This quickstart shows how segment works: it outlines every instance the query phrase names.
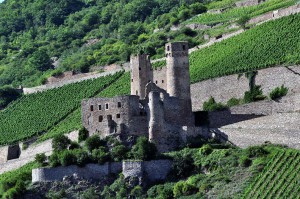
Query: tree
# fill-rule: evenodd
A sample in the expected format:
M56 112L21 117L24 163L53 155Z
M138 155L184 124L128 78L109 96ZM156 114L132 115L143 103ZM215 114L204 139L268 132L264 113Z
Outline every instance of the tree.
M52 64L51 65L51 61L46 49L42 48L37 51L35 51L29 59L28 61L31 66L36 69L41 71L45 71L51 68Z
M136 144L133 147L131 151L132 154L135 159L144 160L150 160L154 158L155 158L157 151L156 146L152 143L149 142L147 138L143 136L144 137L139 137Z
M67 149L69 145L71 142L71 140L67 137L63 135L59 135L55 137L54 137L52 141L52 146L55 151L61 151Z
M250 19L250 17L246 15L244 16L241 17L241 18L237 20L237 24L243 28L244 30L246 28L246 24Z

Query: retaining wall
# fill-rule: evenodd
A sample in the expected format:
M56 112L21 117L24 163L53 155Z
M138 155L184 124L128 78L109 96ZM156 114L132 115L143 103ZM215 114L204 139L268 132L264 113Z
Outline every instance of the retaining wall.
M0 148L0 174L1 174L8 171L16 169L28 163L33 161L35 158L36 154L44 153L48 156L51 155L52 151L53 151L52 146L52 139L50 139L43 142L37 144L33 143L26 148L27 149L22 149L23 142L18 145L12 146L5 146ZM78 141L78 131L74 131L65 135L68 137L73 141ZM13 150L9 150L9 148L15 149ZM15 154L19 151L19 154ZM15 157L13 158L10 157Z
M155 160L151 161L127 161L110 163L106 163L103 165L93 164L89 164L82 168L74 165L66 167L46 168L40 168L32 170L32 182L38 182L59 181L63 180L64 176L70 176L76 173L81 178L98 180L110 174L116 174L122 172L125 178L131 176L140 177L145 176L149 181L153 181L162 180L166 178L172 167L172 161L168 160Z
M242 76L236 75L231 75L222 77L203 81L191 85L191 95L192 99L193 111L202 110L203 102L208 101L211 96L218 102L227 103L228 100L232 98L243 98L245 91L249 91L249 81L243 74ZM268 95L274 88L279 87L283 85L289 89L289 94L298 93L300 92L300 66L292 66L287 68L285 67L275 67L259 70L255 78L255 85L261 85L264 95Z
M51 84L44 85L36 87L30 88L23 88L24 95L25 94L30 94L38 92L40 92L51 89L56 88L58 88L68 84L70 84L83 81L85 80L94 79L105 76L114 74L123 70L124 69L118 69L113 71L96 74L85 77L74 79L72 79L55 83Z

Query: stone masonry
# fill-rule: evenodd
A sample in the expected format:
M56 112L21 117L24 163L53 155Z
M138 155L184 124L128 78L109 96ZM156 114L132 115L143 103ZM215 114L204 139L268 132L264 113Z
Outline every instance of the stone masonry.
M167 68L153 71L148 55L131 56L131 96L122 96L111 98L94 98L82 101L82 120L84 127L88 130L90 134L99 134L101 138L111 135L144 135L149 137L149 141L155 143L160 152L165 152L177 148L185 142L187 136L192 135L196 135L195 131L200 133L201 129L195 128L191 102L188 51L188 42L167 43L165 48Z
M46 168L40 168L32 170L32 183L39 182L62 181L65 176L70 176L75 174L82 178L89 179L99 180L105 176L112 174L119 174L121 171L125 178L130 177L137 177L145 179L149 182L154 182L164 180L170 172L172 167L172 160L154 160L152 161L125 161L121 162L105 163L104 165L92 164L88 164L84 167L79 167L74 165L66 167Z

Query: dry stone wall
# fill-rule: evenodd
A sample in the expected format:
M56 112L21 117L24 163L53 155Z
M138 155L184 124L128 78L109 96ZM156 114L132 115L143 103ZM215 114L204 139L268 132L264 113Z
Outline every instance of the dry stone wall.
M85 80L94 79L105 76L114 74L123 70L124 69L120 69L109 72L106 72L92 75L85 77L73 79L68 80L54 83L31 88L23 88L24 95L25 94L30 94L40 92L47 90L61 87L65 85L74 83L83 81Z
M165 179L171 170L172 166L172 161L168 160L155 160L151 161L127 161L110 163L106 163L103 165L93 164L89 164L82 168L74 165L66 167L46 168L40 168L32 170L32 182L40 182L57 181L61 181L66 176L70 176L75 174L79 177L87 179L91 179L98 180L110 174L116 174L122 172L125 178L128 177L141 177L145 176L150 182L152 182Z
M249 80L244 76L232 75L222 77L203 81L191 85L191 90L193 110L194 111L202 110L203 102L208 101L211 96L218 102L227 103L228 100L232 98L243 98L245 91L249 90ZM256 76L255 81L255 85L261 85L262 90L264 95L268 95L274 88L279 87L283 85L289 89L289 94L298 93L300 92L300 66L292 66L288 67L275 67L259 70Z
M5 146L0 148L0 174L8 171L13 170L25 165L26 164L31 162L35 159L35 155L37 154L44 153L47 155L51 155L52 151L53 151L52 146L52 139L50 139L43 142L37 144L33 143L26 148L27 149L22 149L22 142L18 145L12 146ZM73 141L78 141L78 131L74 131L66 135L70 139ZM8 149L14 146L14 150L9 151L11 150ZM19 152L18 156L16 156L17 150L19 150ZM9 158L11 157L16 157L14 158Z

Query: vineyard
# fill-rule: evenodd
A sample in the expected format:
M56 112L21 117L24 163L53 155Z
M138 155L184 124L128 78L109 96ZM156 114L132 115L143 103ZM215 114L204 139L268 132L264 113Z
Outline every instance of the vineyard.
M192 83L207 79L233 74L241 73L282 64L297 64L300 60L300 28L299 23L300 19L300 15L292 15L273 21L271 21L251 29L241 34L234 37L215 44L208 48L206 48L193 52L190 56L190 65L191 79Z
M300 155L299 151L293 150L286 150L277 152L269 162L262 172L247 189L244 198L246 199L251 198L255 199L257 198L261 199L268 198L299 198L300 184Z
M64 87L53 89L46 92L38 93L29 95L25 95L18 100L6 109L0 113L0 134L1 132L0 140L0 144L10 144L22 140L27 139L35 135L39 135L44 133L64 119L69 117L67 116L80 107L81 101L84 98L88 98L96 95L122 75L122 71L116 74L92 80L88 80L81 82L64 86Z
M43 141L53 137L59 134L64 134L81 128L82 127L81 120L81 107L79 107L73 112L69 115L63 120L56 125L51 128L50 130L39 138L39 141ZM119 95L126 95L130 94L130 73L126 73L122 76L116 81L99 93L98 93L97 97L111 97Z
M274 10L286 7L293 5L299 1L297 0L270 0L266 2L256 6L243 7L228 9L223 12L218 14L214 13L206 13L196 17L186 22L189 23L212 24L214 24L228 22L239 19L242 16L246 15L250 17L254 17Z

